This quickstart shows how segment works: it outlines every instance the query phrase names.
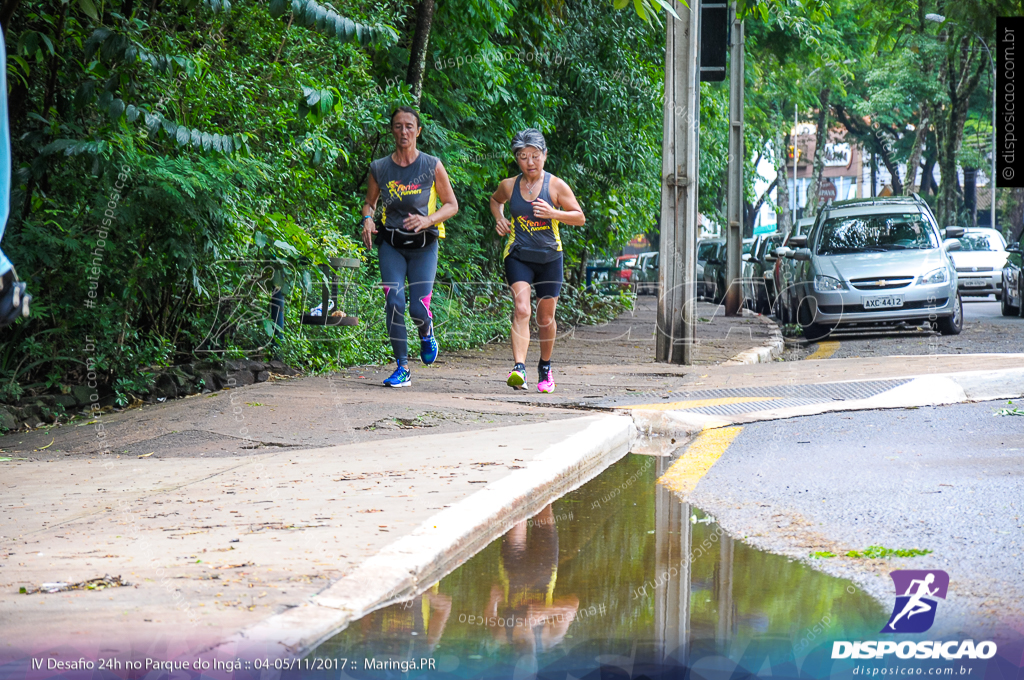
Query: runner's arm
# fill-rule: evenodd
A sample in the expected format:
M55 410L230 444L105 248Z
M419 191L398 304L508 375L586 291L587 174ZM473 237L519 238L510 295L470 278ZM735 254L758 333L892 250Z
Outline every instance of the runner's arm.
M500 236L504 236L510 233L510 224L508 219L504 215L504 204L507 203L511 196L511 191L514 181L511 177L499 182L499 186L490 199L490 209L496 221L496 231Z
M380 194L379 186L372 172L368 173L368 182L366 195L361 213L363 217L362 222L362 236L364 244L368 249L372 247L373 235L377 233L372 217L376 209L377 202Z
M403 226L410 231L418 232L445 221L458 213L458 203L448 175L440 159L436 165L434 182L438 198L442 204L440 208L430 215L410 215L405 218Z

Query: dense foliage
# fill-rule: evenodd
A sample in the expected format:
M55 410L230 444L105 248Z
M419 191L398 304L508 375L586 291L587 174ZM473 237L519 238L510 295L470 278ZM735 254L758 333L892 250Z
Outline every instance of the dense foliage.
M393 107L414 102L406 80L413 6L403 2L353 4L342 9L308 0L269 3L178 0L108 3L24 0L8 27L10 97L15 153L14 209L4 246L37 297L32 317L9 330L0 348L1 397L14 398L26 384L55 389L81 381L91 365L123 391L142 389L148 376L139 368L170 364L193 355L269 351L269 298L274 287L282 287L288 300L281 351L289 362L318 370L346 362L384 360L387 355L375 261L354 239L369 161L391 151L386 122ZM486 204L499 179L512 172L508 140L515 131L532 124L549 134L552 150L548 168L574 185L590 217L586 229L564 231L569 264L578 264L586 251L616 252L626 240L657 226L662 33L635 16L596 1L563 5L468 2L439 5L431 39L421 104L425 125L421 148L444 159L460 199L462 212L450 222L439 271L438 330L443 346L457 347L507 334L509 306L498 280L498 242ZM315 264L329 255L363 257L364 268L347 278L344 308L364 321L357 329L311 329L299 326L297 316L318 288ZM581 322L622 308L569 287L562 319Z
M534 125L549 135L549 170L570 182L589 216L585 227L564 229L568 278L562 320L581 321L615 314L621 303L579 292L587 258L615 255L630 238L659 232L664 32L654 8L665 2L596 0L354 0L342 7L317 0L149 0L8 0L0 5L8 46L8 75L15 162L11 217L4 246L35 295L33 316L7 330L0 344L0 399L15 399L23 389L62 389L94 370L123 394L145 388L148 368L208 355L281 354L288 362L314 370L388 358L375 260L355 239L369 161L391 151L387 117L398 104L419 104L426 124L420 148L443 158L462 206L442 247L436 308L441 345L457 348L507 334L508 299L500 282L499 243L486 202L500 179L515 172L507 144L514 131ZM880 0L745 0L748 231L758 201L752 180L759 159L786 160L794 106L820 129L842 128L890 167L919 167L923 193L947 224L973 218L956 168L985 168L990 88L981 40L994 38L994 16L1020 13L1020 0L884 2ZM699 209L707 219L722 222L727 154L727 85L701 84ZM361 257L364 267L345 274L343 309L363 321L354 329L313 329L298 325L299 312L315 303L319 262L330 256ZM267 313L274 288L283 290L287 311L279 347L268 346L275 327ZM1024 225L1024 190L1000 195L1000 217ZM925 20L933 12L943 13L945 23Z

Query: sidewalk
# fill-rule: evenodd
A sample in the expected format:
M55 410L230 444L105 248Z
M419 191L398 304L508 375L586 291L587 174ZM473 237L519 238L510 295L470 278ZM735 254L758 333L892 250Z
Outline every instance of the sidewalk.
M597 474L637 444L636 418L629 406L684 401L696 390L805 385L840 380L886 380L911 375L970 372L994 367L991 356L942 356L729 364L731 357L773 340L775 328L762 317L721 318L710 304L699 307L698 366L686 367L654 363L654 298L640 298L636 312L599 328L578 328L561 338L556 349L557 393L513 392L503 384L510 360L505 344L443 355L435 367L414 367L412 388L390 391L378 386L388 367L355 367L334 376L265 383L104 416L101 422L0 437L5 457L1 530L0 610L4 618L0 664L64 645L66 654L190 656L220 646L215 653L232 659L246 644L272 656L293 654L380 603L427 586L506 529ZM56 581L79 582L108 575L120 576L132 586L27 595L17 591ZM997 363L1007 369L1024 367L1024 355L1003 355ZM683 423L674 432L676 447L701 426ZM534 345L527 366L533 378Z

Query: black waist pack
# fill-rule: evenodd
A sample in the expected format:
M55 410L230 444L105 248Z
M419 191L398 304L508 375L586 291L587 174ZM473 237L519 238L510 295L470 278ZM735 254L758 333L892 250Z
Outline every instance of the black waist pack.
M530 248L519 246L513 248L511 255L524 262L536 264L546 264L554 261L558 259L562 256L562 252L558 250Z
M396 248L409 249L414 249L423 248L431 244L437 240L437 235L428 229L417 232L413 232L400 229L390 229L378 227L378 239Z

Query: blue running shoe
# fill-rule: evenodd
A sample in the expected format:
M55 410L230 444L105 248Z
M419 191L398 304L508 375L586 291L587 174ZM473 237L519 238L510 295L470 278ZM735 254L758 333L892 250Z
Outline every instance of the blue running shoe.
M411 374L407 366L398 365L398 367L391 376L383 381L383 385L389 387L398 388L411 385Z
M439 347L435 338L432 334L421 338L421 344L420 357L425 365L431 365L437 358L439 351Z

